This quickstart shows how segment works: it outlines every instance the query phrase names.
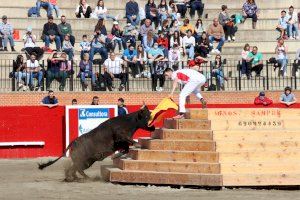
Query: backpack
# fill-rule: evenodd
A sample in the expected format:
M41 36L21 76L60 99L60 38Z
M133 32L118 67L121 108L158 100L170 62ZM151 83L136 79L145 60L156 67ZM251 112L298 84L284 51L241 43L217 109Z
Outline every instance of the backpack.
M28 17L37 17L37 7L31 7L28 11Z

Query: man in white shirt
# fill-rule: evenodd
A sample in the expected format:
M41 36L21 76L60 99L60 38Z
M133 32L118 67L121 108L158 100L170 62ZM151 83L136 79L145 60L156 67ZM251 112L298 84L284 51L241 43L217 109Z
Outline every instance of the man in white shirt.
M187 35L183 37L183 45L184 53L188 55L188 57L190 60L194 59L194 51L195 43L195 39L192 35L192 30L188 30L187 33Z
M38 61L36 59L36 55L31 53L29 61L28 59L26 63L27 70L30 75L29 82L29 84L31 88L32 91L34 87L33 78L37 78L38 79L38 83L36 87L35 88L36 91L40 91L41 89L42 77L43 79L43 73L41 69L40 68Z
M294 11L294 7L290 5L288 14L287 16L289 20L288 23L287 28L289 39L299 39L298 23L298 19L297 12ZM296 34L293 34L294 33Z
M113 85L112 81L116 78L120 79L121 82L119 87L119 91L122 91L125 87L127 80L127 74L124 69L123 67L123 63L124 64L122 59L118 57L116 57L115 53L111 52L109 58L105 60L104 65L104 78L106 83L109 90L110 91L112 91Z

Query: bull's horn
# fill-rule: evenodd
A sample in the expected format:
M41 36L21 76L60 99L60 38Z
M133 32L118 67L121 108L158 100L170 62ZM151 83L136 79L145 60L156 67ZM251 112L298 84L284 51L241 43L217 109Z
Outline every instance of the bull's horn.
M142 109L144 109L146 106L145 102L143 100L143 104L141 108Z

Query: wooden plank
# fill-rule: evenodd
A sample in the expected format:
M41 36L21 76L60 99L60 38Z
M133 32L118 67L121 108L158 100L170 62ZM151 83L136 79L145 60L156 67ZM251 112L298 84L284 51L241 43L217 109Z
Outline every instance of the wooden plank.
M194 119L207 120L208 118L208 109L203 109L197 108L199 109L188 109L186 114L186 118L189 119Z
M172 140L204 140L202 139L211 140L212 138L212 131L208 130L187 130L169 129L158 129L154 131L151 136L153 139Z
M184 119L175 120L173 119L165 119L164 124L164 128L171 129L178 129L195 130L211 130L211 121L209 120L202 120Z

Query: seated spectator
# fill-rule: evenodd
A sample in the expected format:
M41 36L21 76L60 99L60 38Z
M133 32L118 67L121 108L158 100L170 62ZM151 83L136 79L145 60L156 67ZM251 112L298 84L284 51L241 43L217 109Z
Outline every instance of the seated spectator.
M164 55L167 59L168 55L169 41L169 40L167 36L168 35L166 35L161 31L158 32L159 36L159 39L158 37L157 42L159 46L160 49L161 47L162 51L163 49Z
M44 97L42 101L41 100L41 105L46 106L50 108L58 106L58 99L54 96L54 92L51 90L48 91L48 96Z
M7 45L8 41L10 42L11 50L14 51L15 51L14 45L15 47L15 45L13 37L13 28L11 24L7 22L7 17L8 16L4 15L2 17L2 23L0 25L0 35L2 36L3 40L4 51L8 51L7 49Z
M72 99L71 104L73 105L77 105L78 104L77 99Z
M249 79L251 78L251 67L247 61L248 56L250 52L250 46L247 42L247 44L245 44L244 48L241 54L242 58L242 62L241 71L242 78L246 78L246 76L248 80Z
M40 9L41 7L45 9L47 9L47 17L52 15L52 8L53 10L51 3L50 4L49 0L37 0L36 4L37 12L37 17L41 17L40 13Z
M180 13L181 17L181 18L185 18L186 12L187 12L187 8L186 4L188 3L188 0L172 0L169 2L174 2L177 7L177 12Z
M93 72L93 64L89 59L89 54L87 53L86 52L83 56L83 60L80 61L79 65L80 71L78 75L80 78L84 91L87 91L88 89L88 84L86 80L86 78L91 78L92 84L92 88L94 88L96 84L96 78L94 73Z
M263 57L262 53L258 52L258 49L255 45L252 49L252 50L248 55L246 60L248 63L250 67L251 65L251 72L254 71L255 71L257 77L259 77L261 74L261 72L263 68Z
M235 29L233 20L229 17L228 10L227 6L226 5L222 5L222 12L220 12L219 17L219 22L223 27L223 29L225 33L225 38L229 43L232 39L232 41L235 41Z
M160 92L164 90L163 89L165 81L164 71L167 67L167 62L165 61L158 61L154 66L154 70L152 74L152 91L156 91ZM159 86L157 86L157 81L159 81Z
M160 3L157 8L158 12L159 20L160 24L163 24L163 20L164 22L169 16L169 8L167 2L167 0L161 0Z
M180 30L179 24L180 24L177 20L173 20L170 25L170 30L169 34L172 35L177 31L179 32Z
M144 8L140 6L139 7L139 11L140 25L143 25L146 18L146 14Z
M70 39L70 41L73 47L74 47L75 43L75 37L73 35L72 28L70 24L66 22L66 18L63 14L61 17L61 22L58 26L58 31L60 36L60 40L63 41L66 35L69 35Z
M184 22L183 26L181 26L180 31L181 36L183 37L187 35L187 31L190 30L191 30L192 34L194 34L195 30L193 26L193 24L192 26L189 22L189 19L185 19Z
M299 33L297 23L298 25L298 18L297 14L294 10L294 7L292 6L289 7L288 18L289 19L288 22L287 27L288 31L288 35L289 39L299 39Z
M101 56L102 61L105 61L108 57L108 52L105 46L105 41L106 39L104 35L100 34L100 33L98 30L94 35L94 37L91 42L90 60L93 61L94 55L97 53L99 53Z
M68 76L68 75L72 68L71 63L71 62L67 60L67 56L64 52L60 55L55 51L54 50L48 58L48 67L46 73L46 89L49 90L52 82L54 79L58 81L60 84L59 89L60 91L64 91L66 83L66 79Z
M178 67L180 66L181 59L181 55L178 44L176 42L170 50L168 56L168 60L170 65L175 72L177 70L182 67Z
M110 52L110 58L106 59L104 63L104 78L108 87L109 91L112 91L113 86L113 82L114 78L116 78L120 79L121 82L119 87L119 91L121 91L124 89L127 82L127 75L123 68L123 60L115 55L116 54L112 52L111 54Z
M298 73L298 69L300 65L300 48L299 48L296 53L295 58L295 59L292 69L292 75L293 77L297 77Z
M204 29L203 23L201 19L198 19L195 26L195 36L196 42L198 42L200 38L201 37L203 32L205 32L205 27Z
M173 47L175 43L177 44L180 51L182 52L183 50L183 40L179 33L179 31L175 31L173 35L171 36L170 41L170 45L171 49Z
M36 37L32 32L32 28L28 26L26 34L23 37L24 45L24 49L27 55L30 55L34 53L37 55L37 60L40 60L42 57L44 53L43 49L39 47L36 46Z
M88 5L86 0L80 0L79 4L76 9L75 14L77 18L90 18L92 11L91 7Z
M211 55L209 54L210 50L209 40L207 35L206 32L203 32L200 38L196 44L195 49L195 57L200 56L204 58L210 57Z
M163 51L158 47L158 43L156 41L153 46L148 52L148 59L150 64L152 64L152 63L157 61L161 61L165 59Z
M122 47L122 36L123 32L117 21L114 21L113 24L112 31L111 29L112 40L114 44L113 49L114 52L117 44L118 44L119 49L119 53L121 53Z
M13 62L13 75L14 77L17 81L17 91L24 90L22 91L26 91L28 88L29 84L30 74L27 72L26 67L26 63L24 62L24 58L22 55L18 55L16 61Z
M202 17L204 9L204 3L203 5L202 0L190 0L190 12L191 18L194 18L195 14L195 11L197 11L199 18L203 18Z
M281 95L280 99L280 103L281 103L287 106L288 107L296 103L297 101L296 97L295 96L292 92L292 91L291 87L286 87L284 90L284 94Z
M138 44L137 51L137 63L138 75L137 73L136 78L139 78L142 74L145 68L145 64L147 61L147 54L144 50L143 46L140 44L139 46Z
M280 33L280 37L276 40L283 39L284 39L284 38L286 35L287 31L287 27L289 19L287 15L286 17L286 11L282 10L284 11L281 11L281 16L278 21L278 24L276 28Z
M160 18L159 15L156 5L154 2L154 0L148 0L148 1L145 6L145 8L146 18L151 20L151 22L154 22L155 26L155 28L157 28L159 23Z
M98 2L93 14L99 19L101 18L106 20L109 19L113 19L111 20L116 21L117 19L117 15L116 17L109 14L108 10L107 9L104 5L104 1L102 0L98 0Z
M36 61L36 56L37 55L33 54L29 56L31 57L29 58L31 59L27 60L26 65L27 72L28 72L30 76L29 77L29 86L31 90L40 91L41 91L42 82L43 76L43 72L37 60ZM38 80L37 86L35 88L34 85L33 79L35 78L39 79Z
M154 35L152 31L149 31L146 36L143 37L143 44L142 42L145 52L146 50L147 54L152 47L154 43L154 38L153 34Z
M187 33L187 35L183 37L183 44L184 54L188 55L188 59L190 60L194 59L194 57L195 39L192 35L192 30L188 30Z
M216 60L212 62L212 75L216 77L217 86L217 90L225 90L224 81L224 80L228 80L227 79L224 75L224 68L222 60L221 55L216 55L215 59Z
M49 16L48 19L48 23L44 24L43 30L43 34L42 37L45 43L46 48L49 48L50 44L50 42L55 41L56 46L56 50L59 51L60 51L61 47L61 42L58 27L53 21L53 16Z
M140 27L139 31L141 39L148 34L149 31L154 32L153 26L151 25L151 21L150 19L146 19L144 24Z
M176 21L180 19L180 13L179 15L178 10L176 4L175 5L174 0L170 0L169 3L170 11L169 13L172 20L176 20ZM178 12L178 16L177 14Z
M277 55L277 60L280 66L280 74L285 77L287 76L287 64L288 60L287 55L287 50L288 50L284 43L284 41L283 39L279 39L275 51Z
M161 29L160 27L161 31L168 37L169 40L171 34L170 33L169 20L167 19L163 21L162 24Z
M273 102L273 101L265 96L265 92L261 91L263 92L260 92L258 97L255 98L254 103L256 105L260 105L267 106L272 104Z
M129 67L131 71L132 75L133 79L134 77L135 79L138 74L137 61L137 52L134 47L135 46L130 45L128 49L126 49L123 53L123 58L127 65L127 67Z
M243 15L245 19L248 18L252 18L252 28L255 29L256 29L256 25L258 17L258 8L255 2L255 0L246 0L246 1L243 5L242 12L243 10Z
M92 100L91 106L92 105L99 105L99 97L98 96L94 96Z
M55 9L57 19L59 16L60 18L60 10L57 4L57 0L49 0L50 6L51 4L51 10L52 8L51 13L53 9L54 11ZM52 13L51 14L52 16Z
M107 36L107 30L104 24L104 19L102 18L100 18L97 23L94 29L94 32L100 32L100 34L102 34L106 36Z
M117 106L118 104L118 116L123 116L128 114L128 111L124 102L125 102L123 98L119 98L118 101Z
M69 35L65 35L62 48L62 51L68 55L68 58L70 61L73 60L74 54L74 48L70 41L70 37Z
M124 50L128 48L127 46L127 42L130 42L131 45L136 46L136 37L137 31L135 27L135 26L132 25L130 21L127 21L127 25L124 27L123 32L122 38L123 48Z
M217 48L212 50L213 53L221 54L219 53L222 51L222 47L224 44L225 40L223 27L219 24L219 22L217 18L214 18L213 22L214 23L210 25L207 32L209 36L210 46L212 49L213 47L213 42L216 41L218 42L218 44Z
M139 11L139 7L138 3L134 0L129 0L126 4L126 15L127 21L128 19L133 26L138 26L139 22L140 22Z
M80 55L81 60L83 60L83 55L86 53L90 53L91 47L91 45L89 41L88 42L88 38L87 35L83 35L82 38L82 42L80 42L80 46L81 54L80 52L81 57Z

